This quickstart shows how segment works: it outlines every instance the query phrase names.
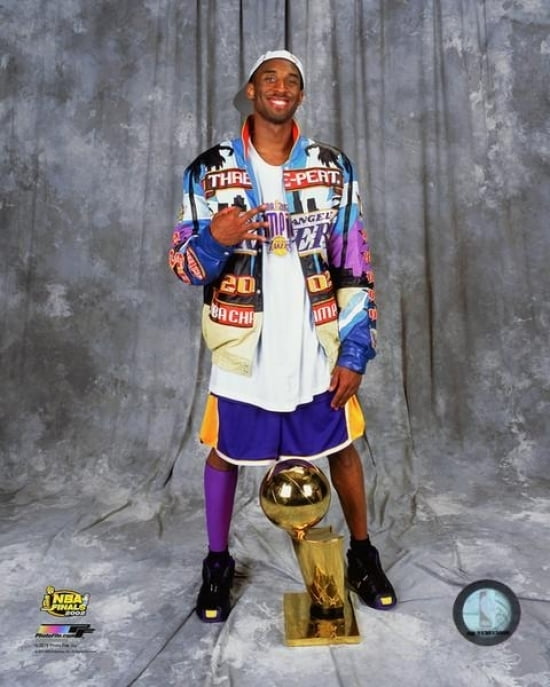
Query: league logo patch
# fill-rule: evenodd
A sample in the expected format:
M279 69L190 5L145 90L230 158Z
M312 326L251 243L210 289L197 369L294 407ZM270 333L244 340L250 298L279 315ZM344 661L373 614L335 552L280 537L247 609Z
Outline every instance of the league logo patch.
M470 584L463 589L457 597L453 606L453 619L458 630L465 639L479 646L493 646L506 640L514 633L518 626L521 614L521 609L517 596L509 587L495 580L485 579Z
M62 617L85 616L88 607L89 597L88 593L82 594L73 590L65 589L57 590L52 586L46 587L42 603L41 610L55 617Z

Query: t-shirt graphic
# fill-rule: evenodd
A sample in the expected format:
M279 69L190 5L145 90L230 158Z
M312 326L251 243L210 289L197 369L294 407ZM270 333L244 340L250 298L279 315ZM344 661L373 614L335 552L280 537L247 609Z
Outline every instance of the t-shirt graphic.
M289 251L291 247L291 227L287 204L277 200L273 202L266 203L265 217L269 224L266 233L269 244L269 251L276 255L286 255Z

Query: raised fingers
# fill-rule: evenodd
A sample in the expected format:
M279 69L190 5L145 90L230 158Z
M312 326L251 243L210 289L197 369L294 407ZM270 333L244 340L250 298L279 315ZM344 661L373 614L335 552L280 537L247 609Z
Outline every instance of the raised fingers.
M250 220L256 215L260 214L266 209L267 205L261 205L251 209L247 211L241 212L239 216L246 221Z
M262 219L258 220L254 220L253 218L262 212L266 206L262 205L245 212L244 212L239 215L240 220L244 223L247 231L243 238L248 239L255 239L263 241L267 240L263 235L254 233L257 229L269 227L268 221Z

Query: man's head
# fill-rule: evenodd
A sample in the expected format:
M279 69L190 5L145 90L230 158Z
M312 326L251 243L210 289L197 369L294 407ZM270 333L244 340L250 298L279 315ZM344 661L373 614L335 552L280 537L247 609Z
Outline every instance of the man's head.
M282 123L292 118L304 95L304 70L301 62L296 56L285 50L267 52L258 59L250 71L247 82L234 99L235 106L244 114L256 113L274 123Z

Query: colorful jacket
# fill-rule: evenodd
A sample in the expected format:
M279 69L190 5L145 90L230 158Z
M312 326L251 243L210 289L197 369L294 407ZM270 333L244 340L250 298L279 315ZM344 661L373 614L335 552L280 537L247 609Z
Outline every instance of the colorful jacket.
M341 151L301 135L295 123L293 147L288 161L283 168L283 179L289 213L290 229L303 271L317 334L332 367L337 364L363 374L367 363L376 353L376 308L368 239L362 219L358 186L352 164ZM183 181L183 203L173 235L168 264L183 283L204 286L202 331L213 360L219 367L249 376L262 327L262 241L246 241L234 246L224 246L213 238L210 229L212 215L229 205L250 209L260 205L255 177L247 152L250 141L249 121L244 125L241 137L218 144L196 158L185 171Z

